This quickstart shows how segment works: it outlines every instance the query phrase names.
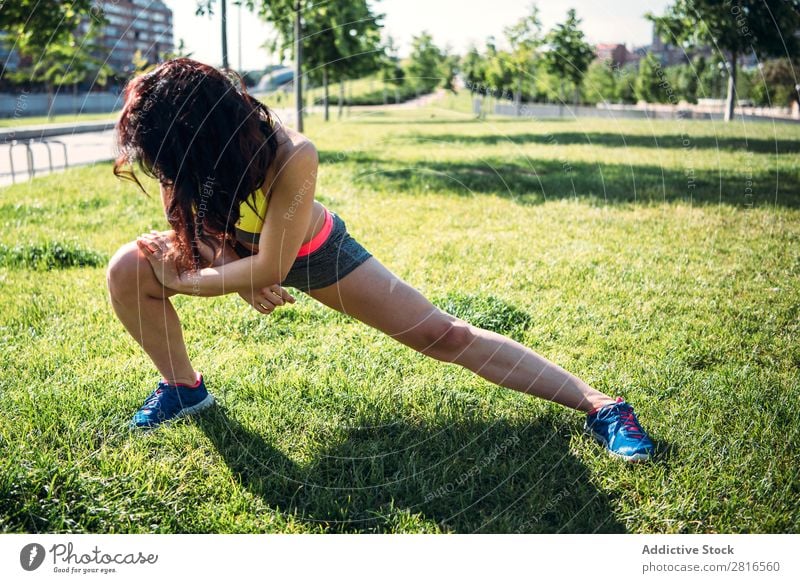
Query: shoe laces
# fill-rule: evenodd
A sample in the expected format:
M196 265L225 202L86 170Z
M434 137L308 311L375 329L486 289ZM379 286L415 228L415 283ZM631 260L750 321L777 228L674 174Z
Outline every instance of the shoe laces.
M150 396L148 396L143 405L141 409L146 409L151 410L157 408L160 400L159 397L163 393L164 387L160 382L157 389L153 391Z
M643 438L643 433L635 417L633 410L630 406L621 406L619 409L619 415L623 431L628 435L635 438Z

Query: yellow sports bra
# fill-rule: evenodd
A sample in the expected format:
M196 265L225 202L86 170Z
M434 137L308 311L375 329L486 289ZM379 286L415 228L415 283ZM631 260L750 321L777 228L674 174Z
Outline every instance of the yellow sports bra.
M236 238L241 242L253 245L258 245L260 234L266 214L267 206L268 202L265 194L260 187L258 190L252 193L245 201L240 204L240 217L235 226Z

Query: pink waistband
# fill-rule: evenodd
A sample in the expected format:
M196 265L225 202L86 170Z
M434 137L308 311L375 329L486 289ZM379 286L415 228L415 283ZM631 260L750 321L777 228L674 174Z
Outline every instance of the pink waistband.
M325 219L322 229L309 241L301 246L296 257L303 257L309 255L323 245L328 238L333 228L333 221L332 216L329 210L325 207Z

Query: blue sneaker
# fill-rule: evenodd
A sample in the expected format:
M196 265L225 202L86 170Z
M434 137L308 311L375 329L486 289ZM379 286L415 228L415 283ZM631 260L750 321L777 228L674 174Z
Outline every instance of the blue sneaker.
M607 448L610 454L629 461L644 461L649 459L653 456L655 448L654 444L639 423L631 405L626 402L619 396L616 402L602 407L587 416L585 428L590 433Z
M132 428L154 428L167 421L198 412L214 404L214 398L206 389L202 376L198 374L198 382L193 386L182 384L169 384L163 380L159 382L157 387L135 414L130 424Z

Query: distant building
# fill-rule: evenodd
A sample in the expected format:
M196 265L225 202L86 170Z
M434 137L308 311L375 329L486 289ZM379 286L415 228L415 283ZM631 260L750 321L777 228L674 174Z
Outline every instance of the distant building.
M614 66L624 66L630 59L629 52L624 44L602 43L595 46L595 52L598 59L604 62L607 62Z
M682 48L668 43L664 43L654 26L652 36L652 43L649 48L648 52L652 53L660 62L665 67L687 63L689 62L689 54Z
M649 49L649 45L645 45L641 46L636 46L632 47L628 54L628 65L632 65L633 67L638 68L640 60L645 56Z
M121 77L129 75L134 69L133 62L136 52L140 51L142 58L151 64L163 60L165 55L174 51L172 12L162 0L97 0L96 5L102 7L106 20L98 40L102 52L99 56ZM12 72L18 68L21 59L15 50L8 50L3 43L0 43L0 70L6 69ZM78 25L78 36L85 34L89 27L91 17L88 17ZM0 32L0 42L3 38L4 34Z
M143 59L150 63L156 63L163 60L165 54L171 53L174 49L172 12L162 0L100 0L99 4L102 8L107 21L98 40L104 51L103 56L109 66L122 76L130 73L134 70L133 62L135 54L139 50ZM90 24L85 20L79 27L79 32L85 32Z

